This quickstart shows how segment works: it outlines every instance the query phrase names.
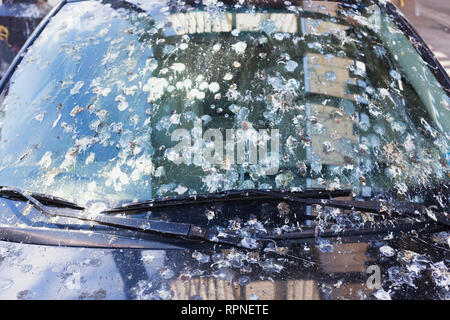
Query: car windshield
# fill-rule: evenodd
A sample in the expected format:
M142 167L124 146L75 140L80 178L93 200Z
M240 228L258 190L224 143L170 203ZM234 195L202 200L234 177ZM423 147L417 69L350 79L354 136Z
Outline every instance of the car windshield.
M302 5L285 4L273 7L248 5L244 1L228 4L216 1L183 2L155 0L132 4L116 1L87 1L68 3L54 16L27 52L0 97L0 185L16 186L30 191L50 193L81 204L91 200L128 201L238 189L282 189L311 187L353 189L356 194L369 195L385 190L396 190L401 194L414 187L448 182L447 142L450 122L449 97L408 39L385 12L371 1L361 1L356 5L346 5L338 2L304 1Z

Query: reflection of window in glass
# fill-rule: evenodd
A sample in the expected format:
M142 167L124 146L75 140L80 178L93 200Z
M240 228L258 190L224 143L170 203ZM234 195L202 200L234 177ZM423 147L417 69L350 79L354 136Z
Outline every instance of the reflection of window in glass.
M351 59L335 57L331 55L324 55L309 53L304 57L305 72L305 83L306 85L305 90L309 92L328 95L356 101L356 96L348 91L348 85L357 85L359 84L358 80L350 75L350 70L360 70L360 72L365 72L365 66L363 63L357 62Z
M232 286L228 280L220 280L213 278L208 278L192 278L188 280L178 279L170 282L170 287L174 294L173 300L187 300L193 297L198 296L205 300L230 300L239 299L241 295L241 291L239 286Z
M286 299L289 300L319 300L320 298L319 292L317 286L316 281L312 280L291 280L286 283L287 290L287 294Z
M232 32L232 14L230 13L212 16L208 13L202 12L191 12L193 13L182 14L173 14L167 17L170 23L171 23L174 30L177 35L200 33L215 32Z
M194 12L185 14L173 14L167 17L177 35L216 32L231 32L234 28L240 31L257 31L266 28L279 32L296 33L298 29L298 17L294 14L265 14L243 13L230 13L213 15L203 12ZM233 17L235 20L235 27L233 27Z
M339 38L345 37L345 32L349 27L345 25L338 24L327 21L308 18L304 19L302 17L302 29L304 34L317 35L326 35L330 34L334 35Z
M369 296L375 290L369 288L364 281L361 283L344 283L336 282L333 290L331 290L329 298L332 299L364 299L364 296Z
M303 280L303 279L283 281L252 281L245 287L245 291L241 291L241 285L231 286L228 280L219 280L211 278L192 278L188 280L177 279L170 282L170 287L174 294L174 299L179 300L185 300L190 299L195 296L198 296L205 300L216 299L221 300L240 299L244 298L248 300L257 295L260 299L267 300L273 300L282 298L288 300L316 300L320 299L319 291L315 280Z
M263 14L241 13L237 13L236 16L236 29L242 31L255 31L265 27L263 26L271 27L271 23L275 29L279 32L296 33L298 29L298 17L294 14Z
M267 281L255 281L250 283L250 284L246 286L246 299L248 300L254 295L258 296L260 300L272 300L276 299L276 297L275 286L273 282Z
M303 1L303 9L306 11L315 12L332 16L337 16L338 11L340 11L339 3L338 2L318 1L313 1L307 0L309 1Z
M354 121L350 116L341 110L335 107L316 105L311 105L311 119L313 119L313 126L311 137L311 144L313 152L320 157L322 164L333 165L344 165L345 161L344 157L347 153L344 147L347 143L356 144L359 138L354 133L353 127ZM314 130L314 123L320 124L320 130Z
M377 5L373 5L366 8L366 11L369 16L367 18L370 24L371 28L375 30L379 30L381 26L381 14L380 9Z
M333 273L345 273L347 277L353 274L357 275L366 274L367 266L370 261L367 252L369 245L368 243L347 243L345 244L333 244L333 252L324 252L316 247L315 248L314 252L319 261L321 271L328 274ZM367 295L374 291L374 289L370 289L366 284L366 279L364 278L359 282L345 282L341 283L337 282L330 294L330 299L343 298L352 299L361 298L361 295Z
M297 279L299 280L279 281L255 281L246 286L246 299L250 299L252 295L256 295L262 300L284 299L287 300L316 300L320 299L318 288L315 280L309 280Z
M360 273L366 271L366 263L370 261L367 255L368 243L348 243L346 244L333 244L334 249L333 252L323 252L316 248L315 253L318 257L322 272L329 273Z

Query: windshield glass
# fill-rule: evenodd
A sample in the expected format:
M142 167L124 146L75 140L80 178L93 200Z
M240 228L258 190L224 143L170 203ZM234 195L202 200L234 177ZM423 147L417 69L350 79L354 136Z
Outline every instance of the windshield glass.
M161 1L146 1L139 9L118 1L85 1L66 4L51 21L28 51L0 98L0 184L14 186L32 191L50 193L83 204L90 200L127 201L237 189L318 187L351 188L358 194L368 195L384 190L397 189L401 195L412 187L448 182L447 141L449 130L449 98L408 40L385 13L371 1L362 1L355 5L316 1L276 8L210 1L194 4Z

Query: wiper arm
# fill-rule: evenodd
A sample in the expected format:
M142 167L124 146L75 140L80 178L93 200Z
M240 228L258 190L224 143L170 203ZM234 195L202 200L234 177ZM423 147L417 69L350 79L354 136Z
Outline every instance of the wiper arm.
M331 190L316 188L309 188L298 191L290 191L280 190L276 191L268 190L257 190L253 189L243 190L231 190L222 192L194 195L179 197L169 197L133 203L102 211L105 213L127 213L138 212L146 210L150 210L156 208L162 208L174 206L187 205L195 204L195 205L219 202L244 201L255 200L273 200L280 199L281 195L293 195L297 198L328 199L336 197L345 197L351 195L351 190L347 189L339 190Z
M84 208L66 200L52 196L32 193L17 188L5 187L1 187L0 191L0 195L4 195L23 200L28 201L38 210L43 214L49 218L56 217L60 217L71 218L87 222L92 222L104 225L127 229L137 231L146 232L150 231L173 234L178 236L183 235L189 235L190 225L188 224L154 221L150 222L140 219L116 217L97 214L96 215L82 214L76 212L45 207L43 202L54 204L63 205L68 208L77 209L84 209Z

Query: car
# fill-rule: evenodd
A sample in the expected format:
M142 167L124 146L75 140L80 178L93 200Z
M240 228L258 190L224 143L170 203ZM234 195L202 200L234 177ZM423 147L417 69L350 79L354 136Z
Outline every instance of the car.
M0 299L205 299L250 300L379 299L449 299L449 173L450 81L448 75L402 14L388 1L223 1L131 0L73 1L62 1L38 26L0 83Z

